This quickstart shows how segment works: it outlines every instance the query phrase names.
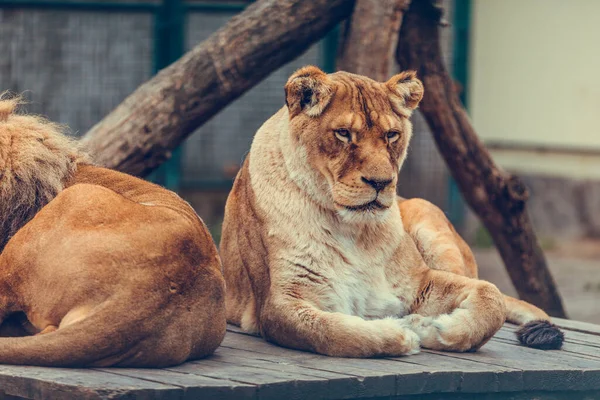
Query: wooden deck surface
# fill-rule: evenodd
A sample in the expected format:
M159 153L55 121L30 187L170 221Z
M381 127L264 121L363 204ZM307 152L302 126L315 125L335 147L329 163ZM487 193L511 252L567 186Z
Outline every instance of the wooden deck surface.
M420 354L407 357L375 359L352 359L334 358L277 347L259 338L240 333L237 328L231 327L221 347L210 358L167 369L122 369L114 368L76 369L0 366L0 398L65 399L275 399L291 400L304 399L527 399L600 399L600 326L578 322L558 320L566 335L566 343L562 351L541 351L519 346L513 335L514 327L507 325L477 353L446 353L424 350Z

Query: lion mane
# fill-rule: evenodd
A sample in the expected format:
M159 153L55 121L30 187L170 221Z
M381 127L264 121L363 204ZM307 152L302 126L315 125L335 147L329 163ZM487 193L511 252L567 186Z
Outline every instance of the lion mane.
M64 189L66 184L75 174L79 163L89 163L89 158L80 148L77 141L68 137L66 127L52 122L40 116L23 115L18 112L19 106L23 105L22 97L5 92L0 97L0 252L19 229L32 219L34 215L53 199Z

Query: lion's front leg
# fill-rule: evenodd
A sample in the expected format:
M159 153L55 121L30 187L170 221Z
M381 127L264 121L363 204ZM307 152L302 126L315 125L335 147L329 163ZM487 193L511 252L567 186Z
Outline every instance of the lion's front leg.
M261 312L261 331L266 339L285 347L311 351L331 356L351 357L397 356L402 355L419 353L419 338L415 333L403 326L402 319L390 318L374 320L365 320L359 317L336 312L327 312L320 310L310 303L295 297L286 295L272 296Z
M412 314L402 319L406 327L418 334L423 347L437 350L456 351L473 351L478 349L490 339L504 323L506 316L506 308L503 295L493 284L483 281L463 277L452 273L427 269L423 272L421 283L411 310Z

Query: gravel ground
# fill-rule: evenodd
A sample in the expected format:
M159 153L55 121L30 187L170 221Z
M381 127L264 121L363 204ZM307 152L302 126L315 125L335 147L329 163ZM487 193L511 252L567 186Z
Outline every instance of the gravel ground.
M576 257L570 252L546 253L549 266L563 299L569 318L592 323L600 324L600 258L596 257L591 258L587 253L586 258ZM479 266L479 275L481 279L487 280L497 285L502 292L512 296L516 296L516 292L500 258L495 249L483 250L476 248L474 252Z

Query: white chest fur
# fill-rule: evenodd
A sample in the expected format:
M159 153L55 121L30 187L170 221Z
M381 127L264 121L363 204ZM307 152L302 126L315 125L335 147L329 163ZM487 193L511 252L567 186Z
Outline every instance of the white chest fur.
M405 234L398 222L402 220L397 205L393 206L384 218L379 218L375 225L355 224L342 224L337 216L321 204L328 202L325 193L316 186L315 172L309 168L301 150L294 147L292 156L286 153L291 145L287 137L276 132L286 132L287 116L283 109L259 130L253 142L250 161L250 176L258 208L266 211L267 218L271 281L282 290L291 290L324 311L337 312L373 319L391 316L399 317L407 313L408 305L398 288L406 287L401 273L390 277L390 263L399 244ZM377 233L378 240L369 240L369 232Z
M305 244L298 246L283 246L279 250L276 258L281 261L279 272L272 277L281 280L282 285L295 285L296 289L301 290L304 298L322 310L332 312L338 312L361 317L365 319L375 319L394 316L400 317L408 313L408 305L398 288L405 287L401 282L402 277L390 275L389 263L392 262L389 252L384 247L368 252L356 244L354 238L331 234L329 228L314 224L310 230L300 229L287 226L272 230L272 237L278 236L286 238L281 242Z

